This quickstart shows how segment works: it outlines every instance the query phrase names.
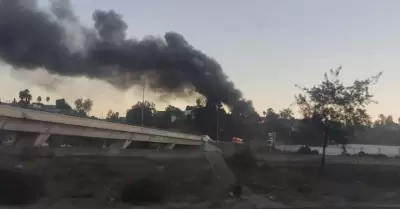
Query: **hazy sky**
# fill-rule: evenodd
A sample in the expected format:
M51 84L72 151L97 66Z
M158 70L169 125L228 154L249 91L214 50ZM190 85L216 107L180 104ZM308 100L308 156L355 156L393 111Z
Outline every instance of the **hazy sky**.
M396 118L400 116L399 99L400 59L400 0L337 0L333 1L315 0L206 0L199 1L185 0L152 1L144 0L71 0L77 14L85 24L92 25L92 12L96 9L113 9L122 15L129 26L128 36L140 38L146 35L162 36L165 32L174 31L182 34L192 45L218 60L226 73L247 98L252 100L257 110L261 111L271 107L278 110L290 106L294 101L294 94L299 93L293 84L312 85L322 80L324 71L343 65L342 79L349 82L357 78L365 78L383 71L381 79L372 91L380 103L369 107L369 112L375 119L379 113L391 114ZM121 93L109 85L102 82L83 79L54 79L42 72L30 75L42 80L44 85L52 82L57 85L38 86L26 79L21 80L18 73L13 73L8 66L2 66L0 72L0 98L4 100L16 97L19 89L30 88L35 99L39 94L43 97L48 95L53 99L65 97L71 104L76 97L91 97L94 101L94 114L99 116L111 109L123 112L142 97L140 91L134 90ZM185 101L172 99L171 103L183 106ZM146 92L146 98L154 97L154 93ZM57 90L50 90L53 86L57 86ZM169 102L161 102L160 106Z

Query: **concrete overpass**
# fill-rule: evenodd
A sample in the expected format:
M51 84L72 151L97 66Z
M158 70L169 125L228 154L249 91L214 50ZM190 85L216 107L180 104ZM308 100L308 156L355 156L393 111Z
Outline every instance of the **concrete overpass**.
M26 146L31 145L36 146L40 146L49 139L51 135L58 135L84 137L106 139L116 139L119 141L110 145L116 148L126 149L133 141L160 143L167 145L171 148L176 145L185 145L200 146L202 143L202 137L199 135L194 135L150 128L129 125L109 122L101 120L76 117L66 115L51 113L47 112L4 105L0 105L0 130L21 133L34 133L35 137L25 138L17 138L18 143Z

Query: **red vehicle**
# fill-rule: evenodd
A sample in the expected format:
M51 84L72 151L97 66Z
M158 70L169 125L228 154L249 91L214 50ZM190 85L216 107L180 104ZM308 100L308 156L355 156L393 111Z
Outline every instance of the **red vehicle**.
M233 137L232 140L233 143L239 144L243 144L243 139L237 137Z

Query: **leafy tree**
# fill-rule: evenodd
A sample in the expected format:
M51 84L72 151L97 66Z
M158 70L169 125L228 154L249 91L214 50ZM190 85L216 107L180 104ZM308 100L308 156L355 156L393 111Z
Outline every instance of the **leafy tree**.
M74 105L75 103L75 110L78 115L83 116L87 116L90 111L92 110L93 102L91 99L87 99L83 100L84 99L80 98L76 100L75 99Z
M292 110L288 108L284 109L279 112L279 114L275 112L273 108L268 108L267 111L264 111L263 114L265 117L264 121L263 126L262 138L268 138L268 133L275 132L276 136L280 139L280 141L288 142L293 139L292 134L292 128L294 124L294 119Z
M171 105L170 105L165 109L163 119L170 127L171 125L172 124L177 124L184 118L184 114L182 110L178 108Z
M382 126L382 122L379 120L375 120L373 124L374 129L375 128L379 128L378 127Z
M138 125L142 125L142 117L143 119L143 125L146 126L152 126L154 121L153 120L154 113L156 112L154 103L148 101L144 101L144 103L139 101L139 102L132 106L132 108L127 110L126 117L126 122L130 124Z
M199 98L197 99L196 100L196 106L199 107L204 107L206 105L204 100L203 100Z
M396 123L393 121L393 117L390 115L388 115L385 119L385 125L392 125Z
M179 118L183 117L183 111L180 109L174 106L170 105L166 107L165 112L168 113L168 116L177 116L175 117Z
M86 114L84 110L83 109L83 100L84 99L80 98L76 100L75 99L74 105L75 103L75 110L79 116L80 115L85 116Z
M272 108L268 108L266 112L263 112L263 113L265 116L267 121L275 121L279 119L279 114L275 113L274 109Z
M383 125L381 126L385 125L386 119L385 115L384 114L380 114L379 117L380 121L380 125Z
M187 106L186 109L192 113L186 117L185 122L186 127L190 126L197 133L207 135L214 139L225 141L231 140L233 136L245 139L253 139L258 128L254 126L257 120L259 122L259 116L254 110L251 104L251 101L241 100L237 102L230 107L230 114L225 110L220 103L208 101L203 102L201 99L196 100L196 105L192 106Z
M106 119L106 120L113 121L115 122L119 120L119 112L114 112L110 109L107 114Z
M281 110L279 114L279 116L282 120L283 119L289 120L294 119L293 112L290 108L286 108L286 109Z
M106 119L110 119L113 114L113 111L110 109L109 109L106 115Z
M178 131L189 131L189 125L186 121L185 113L180 109L171 105L167 106L169 107L166 107L165 111L156 111L153 116L153 121L154 121L153 125L158 128L175 130Z
M275 113L274 109L272 108L268 108L267 111L264 111L263 114L265 116L264 129L268 132L278 132L279 127L282 125L279 120L279 114Z
M29 90L27 89L24 90L19 92L19 99L20 99L18 103L23 107L27 107L30 103L32 99L32 95L31 95Z
M217 135L216 136L217 130L217 110L215 104L208 102L205 104L198 99L197 101L196 99L196 106L191 107L192 112L193 116L194 116L192 121L191 122L192 124L195 128L196 132L206 135L209 135L211 138L216 139Z
M297 103L304 118L308 118L312 120L317 129L323 136L323 151L321 161L321 171L324 171L325 159L325 152L328 140L332 140L342 144L346 144L348 136L352 134L357 127L368 124L370 118L366 112L366 106L374 101L372 100L373 96L369 92L369 87L377 82L381 74L362 80L355 80L352 85L346 86L339 80L339 75L341 71L341 66L335 70L330 70L329 73L325 73L323 82L313 87L307 88L298 86L303 93L299 94L295 97Z
M50 99L50 97L46 97L46 102L49 103Z
M38 96L37 98L37 102L40 103L41 103L42 99L41 96Z
M93 104L93 100L89 99L85 99L83 103L83 109L86 113L87 114L92 110Z
M260 128L258 124L260 120L260 117L257 112L253 109L252 101L248 100L238 100L231 108L231 112L230 116L225 117L226 128L224 126L224 130L229 129L234 130L231 132L232 136L238 137L242 138L246 140L250 140L256 138L259 133L260 135ZM229 134L224 134L227 135Z

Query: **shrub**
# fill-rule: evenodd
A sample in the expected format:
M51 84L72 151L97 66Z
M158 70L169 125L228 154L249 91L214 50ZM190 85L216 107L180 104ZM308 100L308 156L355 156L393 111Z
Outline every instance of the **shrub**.
M355 155L362 156L367 156L368 154L367 155L364 151L361 151Z
M368 156L376 158L389 158L387 155L383 154L370 154L363 152L365 151L360 151L360 152L355 155L358 156Z
M309 146L303 146L299 148L296 152L296 153L301 154L311 154L312 151L311 150Z
M317 150L311 150L311 148L310 147L306 145L307 146L303 146L299 148L299 149L295 152L299 154L314 155L318 155L319 153L319 151Z

